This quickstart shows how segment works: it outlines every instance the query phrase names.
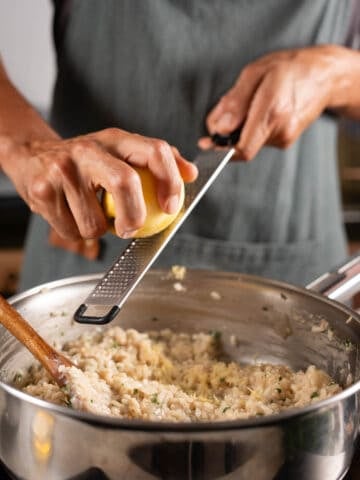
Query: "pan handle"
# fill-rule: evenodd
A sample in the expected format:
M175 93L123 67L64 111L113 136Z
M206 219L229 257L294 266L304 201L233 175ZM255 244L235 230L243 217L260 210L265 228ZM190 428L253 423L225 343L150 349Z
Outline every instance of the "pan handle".
M320 293L334 300L345 302L351 298L360 290L360 253L357 253L348 259L343 263L335 268L331 271L324 274L306 286L307 289Z

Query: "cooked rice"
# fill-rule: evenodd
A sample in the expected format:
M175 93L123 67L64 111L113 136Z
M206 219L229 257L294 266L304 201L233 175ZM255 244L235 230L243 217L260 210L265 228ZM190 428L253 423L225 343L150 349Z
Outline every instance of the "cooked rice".
M261 364L242 366L234 362L221 361L220 336L218 332L189 334L164 330L157 332L141 333L133 329L124 330L117 326L100 332L94 331L64 345L63 351L77 367L66 368L65 372L69 379L68 387L61 388L52 380L42 366L33 364L24 380L24 392L48 401L99 414L134 419L181 421L201 421L226 420L279 413L291 407L301 407L331 396L340 391L340 387L323 371L311 365L304 371L295 372L283 365Z

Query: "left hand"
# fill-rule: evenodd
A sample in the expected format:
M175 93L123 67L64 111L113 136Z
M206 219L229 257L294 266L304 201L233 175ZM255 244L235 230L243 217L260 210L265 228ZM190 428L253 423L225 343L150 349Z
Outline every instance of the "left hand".
M291 145L310 124L328 107L336 104L333 98L338 75L337 56L343 47L331 46L317 46L299 49L279 51L269 54L248 65L243 69L234 85L221 99L209 114L206 120L209 133L227 134L242 125L242 132L236 147L238 159L251 160L265 144L285 148ZM203 137L199 142L199 146L204 149L213 148L210 137Z

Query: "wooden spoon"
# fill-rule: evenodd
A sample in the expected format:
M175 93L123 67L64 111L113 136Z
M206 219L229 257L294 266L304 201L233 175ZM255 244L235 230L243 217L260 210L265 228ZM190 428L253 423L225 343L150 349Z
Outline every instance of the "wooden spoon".
M51 347L11 305L0 295L0 323L22 343L40 362L60 387L66 386L68 390L67 394L73 407L77 409L103 415L110 415L111 390L104 380L100 379L89 378L84 372L75 366L71 361ZM76 367L69 370L60 367Z
M51 347L10 304L0 295L0 323L20 341L40 362L58 384L59 386L63 386L67 384L67 379L63 371L59 371L60 367L70 367L75 365L71 361Z

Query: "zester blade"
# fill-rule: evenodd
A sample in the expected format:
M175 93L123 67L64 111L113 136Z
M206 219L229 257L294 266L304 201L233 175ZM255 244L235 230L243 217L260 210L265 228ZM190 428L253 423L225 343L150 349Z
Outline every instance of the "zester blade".
M234 154L236 149L232 148L228 151L213 151L200 155L195 162L200 172L196 181L185 186L185 200L183 208L171 225L161 232L151 237L135 239L129 243L125 249L74 314L74 319L79 323L102 324L110 322L117 314L137 285L190 214L203 196Z

